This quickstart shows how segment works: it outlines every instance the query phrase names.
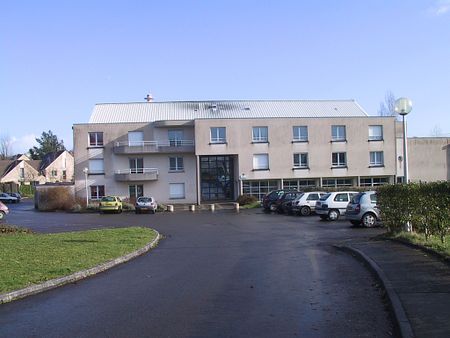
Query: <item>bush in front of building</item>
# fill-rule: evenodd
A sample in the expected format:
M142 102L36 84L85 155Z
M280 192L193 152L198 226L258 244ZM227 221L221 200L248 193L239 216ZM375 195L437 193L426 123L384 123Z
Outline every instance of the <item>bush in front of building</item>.
M424 235L427 240L432 236L438 236L443 244L446 237L450 232L450 182L434 182L430 183L413 183L398 185L389 185L381 186L377 188L379 199L378 199L381 211L383 222L390 232L397 233L402 231L408 222L412 225L413 231Z
M61 210L68 211L72 209L75 203L75 197L70 188L63 186L55 186L51 187L47 187L41 188L37 192L35 196L35 203L38 210L43 211L50 211Z
M249 195L243 194L245 195L241 195L237 198L236 202L243 206L246 205L248 205L256 203L258 201L257 197L250 195Z

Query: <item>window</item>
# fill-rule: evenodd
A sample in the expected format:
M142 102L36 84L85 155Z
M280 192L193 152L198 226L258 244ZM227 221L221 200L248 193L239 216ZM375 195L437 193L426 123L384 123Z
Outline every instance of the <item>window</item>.
M253 127L252 136L252 141L258 143L267 143L268 141L268 127Z
M103 146L103 132L89 132L89 146L94 147L99 146Z
M67 172L68 171L64 170L62 172L62 179L65 180L67 179Z
M185 184L183 183L173 183L169 184L169 198L172 199L184 199L185 197Z
M345 167L347 166L346 157L346 153L344 152L334 152L336 153L332 153L332 166L335 167Z
M57 174L57 170L53 169L51 172L51 176L54 177L55 177L59 174Z
M317 185L315 179L302 179L300 180L283 180L283 186L282 188L290 190L302 190L302 188L309 187L313 187Z
M143 158L131 158L129 159L130 173L143 173L144 171Z
M211 143L226 143L226 128L224 127L211 127Z
M320 197L318 193L312 193L308 195L307 200L308 201L315 201L319 200Z
M304 142L308 141L308 131L307 126L294 126L293 129L293 141L296 142Z
M89 169L88 173L91 174L104 174L104 160L102 159L90 159L88 163L89 165Z
M259 200L261 201L266 194L273 190L279 189L278 188L278 184L276 180L265 180L263 181L243 181L243 193L249 195L255 196Z
M144 133L141 131L134 131L132 132L128 132L128 144L130 147L135 146L143 146L144 142Z
M143 190L143 185L129 185L129 194L130 198L135 199L144 195Z
M184 169L183 157L170 157L169 160L169 171L183 171Z
M100 199L105 196L105 186L103 185L97 185L95 186L90 186L90 199L94 199L95 200Z
M168 133L169 145L173 147L177 146L181 146L184 136L183 130L169 130Z
M353 185L353 181L351 178L347 179L343 179L325 178L322 181L322 187L342 187L351 186Z
M347 193L340 193L336 194L336 195L334 199L334 201L339 202L347 202L349 201L349 197Z
M268 154L254 154L253 157L253 170L269 170L269 159Z
M346 141L346 127L342 125L333 125L332 128L332 141Z
M24 168L20 168L20 174L19 174L21 179L24 179L25 177L25 172Z
M293 154L294 169L297 168L308 168L308 153L297 153Z
M370 166L383 166L384 164L384 156L382 151L372 151L374 152L370 152Z
M367 177L363 178L360 178L360 186L377 186L387 184L389 183L389 178L387 177Z
M381 125L372 125L370 126L369 127L369 141L378 141L383 140L383 126Z

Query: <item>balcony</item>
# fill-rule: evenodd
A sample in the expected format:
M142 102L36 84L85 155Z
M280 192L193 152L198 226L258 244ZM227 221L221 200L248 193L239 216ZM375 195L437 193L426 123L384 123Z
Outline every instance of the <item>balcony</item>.
M115 173L115 180L122 182L145 181L153 181L158 179L158 169L154 168L136 168L132 169L117 170Z
M118 155L123 154L127 155L132 154L139 154L162 153L193 153L195 150L194 144L194 140L168 140L166 141L132 141L116 142L113 148L113 152Z

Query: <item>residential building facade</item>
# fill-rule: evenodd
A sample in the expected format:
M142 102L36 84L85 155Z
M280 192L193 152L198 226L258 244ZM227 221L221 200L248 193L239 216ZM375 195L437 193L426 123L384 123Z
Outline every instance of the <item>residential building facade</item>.
M239 194L250 194L260 198L271 189L282 188L300 189L313 186L321 187L372 186L396 182L396 125L394 117L369 117L354 100L326 101L214 101L129 103L96 105L88 123L74 125L75 182L76 194L81 197L88 195L93 201L105 195L115 195L131 199L141 195L152 195L162 203L208 203L214 201L235 200Z

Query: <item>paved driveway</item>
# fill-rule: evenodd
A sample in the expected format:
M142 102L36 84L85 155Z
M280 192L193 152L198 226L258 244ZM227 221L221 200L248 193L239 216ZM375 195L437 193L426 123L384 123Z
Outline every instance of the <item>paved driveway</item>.
M40 336L51 337L63 336L92 337L106 336L117 337L293 337L390 337L392 330L392 324L374 280L364 267L352 257L333 248L331 244L377 234L380 230L350 228L346 221L331 223L319 221L315 216L305 218L263 213L259 210L243 211L238 214L231 212L168 213L152 215L122 214L118 215L38 213L23 204L15 207L7 222L28 226L40 232L75 230L103 227L140 225L153 227L166 236L155 250L128 263L89 279L22 300L0 306L0 337Z

